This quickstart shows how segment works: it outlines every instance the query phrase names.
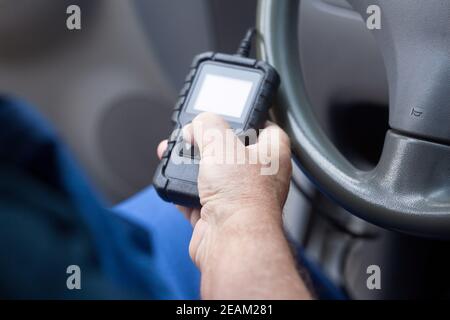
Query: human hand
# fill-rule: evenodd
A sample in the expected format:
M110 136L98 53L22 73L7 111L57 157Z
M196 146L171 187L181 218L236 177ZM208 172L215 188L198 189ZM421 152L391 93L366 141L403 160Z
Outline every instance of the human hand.
M202 209L179 207L193 225L194 229L190 247L190 253L193 260L201 269L218 244L217 239L222 238L223 233L234 233L244 229L246 234L254 232L263 232L273 228L281 229L281 212L287 196L292 169L291 164L290 142L288 136L275 124L268 122L259 135L257 143L246 147L242 143L234 134L228 140L230 127L221 117L211 113L202 113L183 129L184 140L197 144L201 155L198 180L198 188ZM264 168L277 162L277 170L269 174L262 174ZM158 154L160 158L167 147L167 141L163 141L158 148ZM234 161L230 162L224 161L226 155L231 149L235 154ZM216 134L207 134L213 129ZM262 160L261 154L265 155Z

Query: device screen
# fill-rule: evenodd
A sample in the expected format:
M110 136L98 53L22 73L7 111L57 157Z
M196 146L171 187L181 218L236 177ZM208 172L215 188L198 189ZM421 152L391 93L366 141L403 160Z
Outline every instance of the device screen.
M261 77L260 73L248 69L223 66L210 63L212 64L205 64L201 70L189 105L188 110L193 113L208 112L212 112L223 116L237 119L243 117L244 113L248 108L252 101L257 89Z
M240 118L250 94L253 84L251 81L237 79L211 74L207 74L204 79L198 95L194 103L193 108L196 110L216 113L222 115Z

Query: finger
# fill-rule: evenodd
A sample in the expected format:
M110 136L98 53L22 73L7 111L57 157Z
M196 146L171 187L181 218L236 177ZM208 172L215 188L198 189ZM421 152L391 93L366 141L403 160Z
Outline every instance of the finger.
M200 153L202 159L214 155L222 156L227 135L227 132L230 128L227 122L221 117L212 113L202 113L195 118L192 122L192 125L187 127L186 134L188 138L192 136L199 149Z
M195 227L195 226L200 219L201 216L200 209L196 208L197 209L193 209L190 216L190 221L192 226Z
M197 223L201 216L200 211L200 209L196 208L190 208L177 205L176 207L191 224L193 227Z
M264 128L265 128L271 125L277 125L275 123L269 120L266 120L265 123Z
M260 133L258 139L258 145L263 146L270 147L274 144L278 144L282 148L286 148L286 147L290 148L290 140L288 135L276 124L270 121L266 121L265 127Z
M185 126L184 126L182 130L183 138L184 141L190 143L190 144L194 144L193 129L192 123L190 123Z
M176 205L177 208L189 222L190 220L191 213L193 209L191 208L186 207L182 206Z
M167 148L168 145L168 141L167 140L163 140L162 143L161 141L157 148L157 154L159 159L161 159L164 153Z
M287 135L282 129L275 124L269 123L264 130L262 130L258 138L258 142L255 147L254 152L256 150L260 163L264 165L266 174L274 174L279 172L279 170L289 173L291 171L290 160L291 154L289 137Z

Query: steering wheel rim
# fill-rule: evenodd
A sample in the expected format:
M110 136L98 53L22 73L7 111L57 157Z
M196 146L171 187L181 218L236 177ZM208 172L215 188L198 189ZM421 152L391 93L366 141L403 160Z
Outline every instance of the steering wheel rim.
M259 58L266 60L278 70L282 80L274 116L291 137L293 150L302 169L320 190L356 216L382 227L417 235L444 238L450 238L450 146L403 134L398 130L391 130L387 132L382 156L376 168L370 171L358 170L341 154L324 133L316 120L309 102L301 73L297 40L299 6L301 1L291 0L282 1L272 0L260 0L258 4L257 27L259 32L258 43L258 52ZM392 80L390 81L390 99L391 95Z

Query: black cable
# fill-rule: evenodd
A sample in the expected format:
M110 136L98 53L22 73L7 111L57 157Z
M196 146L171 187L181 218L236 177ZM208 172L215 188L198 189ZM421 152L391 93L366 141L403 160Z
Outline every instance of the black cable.
M245 36L241 42L238 49L236 53L236 55L243 57L248 57L251 49L253 36L255 35L256 31L256 29L254 28L249 28Z

